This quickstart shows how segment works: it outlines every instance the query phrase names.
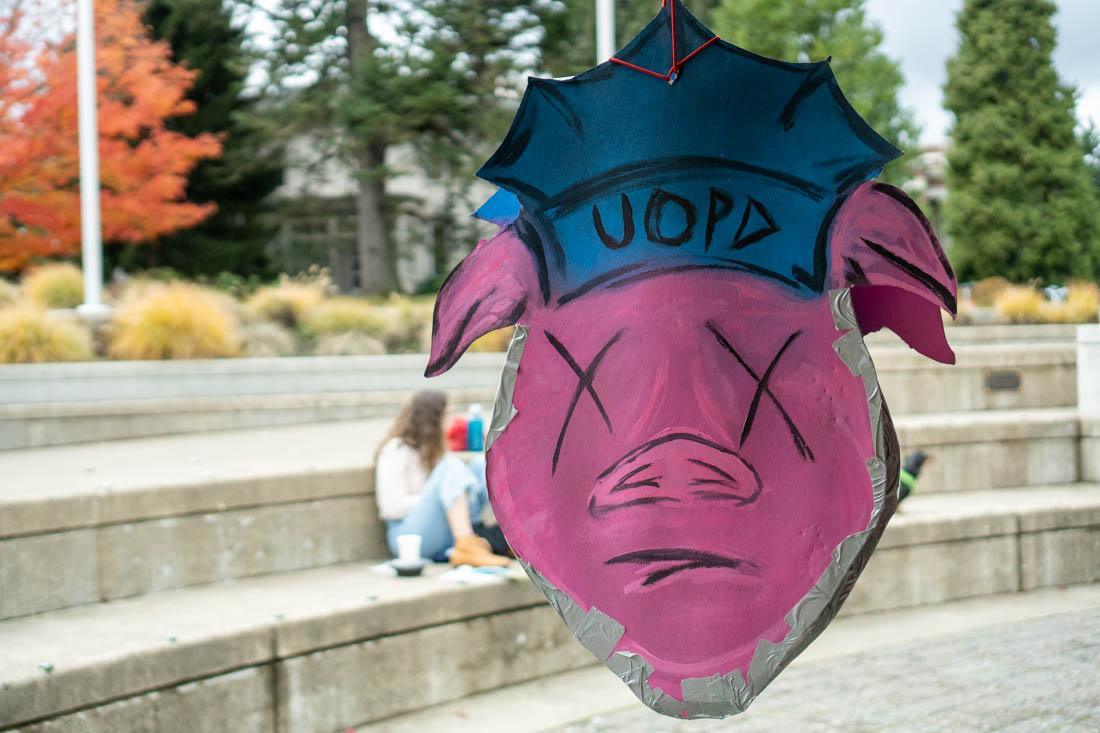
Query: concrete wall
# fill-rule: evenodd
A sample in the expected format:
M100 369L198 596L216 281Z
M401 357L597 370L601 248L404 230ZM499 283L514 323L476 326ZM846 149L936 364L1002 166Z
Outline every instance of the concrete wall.
M1077 359L1081 365L1077 375L1081 429L1081 467L1082 481L1100 482L1100 325L1086 325L1077 327Z
M174 361L96 362L0 366L0 405L89 403L94 402L288 394L350 393L362 391L407 391L431 387L437 389L496 388L504 362L504 354L471 353L464 356L459 365L442 376L428 380L422 375L428 358L422 354L369 356L248 358L237 359Z
M872 353L882 390L893 415L1073 406L1077 404L1076 351L1073 344L1056 342L1029 344L967 344L956 347L957 362L953 365L939 365L909 349L872 348Z
M372 392L232 396L83 403L0 405L0 451L26 449L167 435L248 429L393 416L413 393L410 389ZM461 410L473 403L491 406L496 390L487 386L479 389L447 389L451 404Z
M358 419L392 415L414 390L428 387L449 390L454 404L492 403L504 358L498 354L468 354L446 375L429 381L421 376L426 356L311 357L163 362L122 362L0 366L0 451L150 436ZM977 410L1072 406L1077 403L1076 354L1073 344L1052 340L1029 343L974 343L964 340L957 346L958 364L950 367L931 362L906 347L879 345L872 348L883 391L894 415Z

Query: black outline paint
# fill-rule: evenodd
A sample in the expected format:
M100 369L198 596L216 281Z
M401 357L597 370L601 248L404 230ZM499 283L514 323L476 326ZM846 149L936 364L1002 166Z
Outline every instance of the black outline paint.
M950 313L954 314L958 308L955 296L942 284L931 275L912 263L891 252L888 248L881 244L868 239L861 237L862 241L871 249L891 263L927 287L939 297Z
M732 211L734 199L730 194L723 189L717 188L712 186L709 190L708 211L707 224L705 234L705 246L704 251L709 251L713 238L714 231L718 222L724 220ZM716 201L721 201L724 205L724 209L719 215L717 212Z
M872 190L892 198L903 206L917 218L932 243L939 262L950 279L955 279L956 275L946 255L929 219L916 202L902 190L892 185L879 182L875 182L871 185Z
M604 420L609 433L613 432L611 421L593 385L596 370L612 345L616 343L625 331L625 328L616 333L600 350L585 369L582 369L559 339L547 330L543 331L548 341L570 367L578 378L578 383L562 424L557 441L552 462L552 475L556 471L566 432L582 393L587 390Z
M768 210L761 202L749 196L745 208L739 227L735 235L731 249L740 250L780 231L778 226ZM754 209L762 216L767 224L767 228L759 229L743 237L745 229L749 222Z
M660 548L656 549L635 551L616 556L605 561L605 565L626 564L651 565L662 563L679 563L647 574L643 586L651 585L676 573L689 570L707 568L725 568L733 570L757 569L757 564L749 559L729 557L709 552L684 548Z
M597 204L593 204L592 211L593 224L598 236L605 246L615 251L631 244L635 235L635 227L633 219L633 209L629 197L622 192L620 202L623 225L623 233L622 238L617 240L607 232L604 226L601 214Z
M674 247L682 245L691 239L697 219L697 212L694 205L686 198L657 187L653 189L647 203L643 222L647 238L652 243ZM685 227L677 237L667 237L661 234L660 226L664 208L669 201L682 207L685 217Z
M747 439L758 408L760 396L766 394L784 420L799 453L803 459L813 462L815 459L812 451L789 415L767 384L772 371L785 351L802 331L797 331L791 334L774 357L761 378L745 361L721 332L713 321L708 320L705 325L722 347L732 355L756 383L756 390L745 421L741 436L741 445Z

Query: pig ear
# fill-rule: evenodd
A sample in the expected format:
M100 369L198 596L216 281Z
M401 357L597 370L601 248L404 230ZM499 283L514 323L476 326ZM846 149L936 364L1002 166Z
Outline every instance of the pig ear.
M532 254L517 235L515 225L507 225L492 239L481 241L469 255L452 271L443 284L437 297L433 320L431 351L425 376L436 376L450 369L474 340L493 330L516 324L527 310L529 293L538 293L538 278Z
M870 182L857 187L842 203L830 227L830 288L851 287L852 299L860 329L865 334L888 326L912 347L930 358L946 363L954 363L955 356L947 342L940 313L941 308L954 317L957 309L957 287L954 273L927 218L912 199L900 189L886 184Z

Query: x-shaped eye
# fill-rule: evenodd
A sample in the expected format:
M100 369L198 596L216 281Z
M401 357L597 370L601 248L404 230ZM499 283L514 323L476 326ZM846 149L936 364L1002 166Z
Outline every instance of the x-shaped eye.
M565 435L581 395L587 391L603 419L609 432L612 432L612 425L608 414L593 385L596 369L610 348L622 336L623 330L619 330L600 350L585 369L581 368L577 362L561 342L550 331L544 331L546 338L572 370L578 378L578 383L566 413L556 444L552 465L552 474L556 471Z
M752 428L761 398L766 395L775 407L785 422L800 456L805 460L815 461L813 453L786 410L771 390L768 383L775 368L786 351L802 331L796 331L790 335L779 349L761 376L751 368L720 331L712 320L704 324L722 347L732 355L756 383L756 388L746 418L739 443L743 446Z

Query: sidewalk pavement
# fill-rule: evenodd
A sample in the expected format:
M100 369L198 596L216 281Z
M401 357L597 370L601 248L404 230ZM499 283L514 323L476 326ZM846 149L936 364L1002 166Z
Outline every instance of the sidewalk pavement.
M1096 733L1100 726L1100 585L1085 585L971 599L909 609L838 618L743 714L724 720L681 721L659 715L642 706L610 672L598 666L517 685L362 728L358 733L409 733L422 730L446 730L450 733L553 731L557 733L695 733L716 730L750 733L969 733L973 731L1007 733Z

